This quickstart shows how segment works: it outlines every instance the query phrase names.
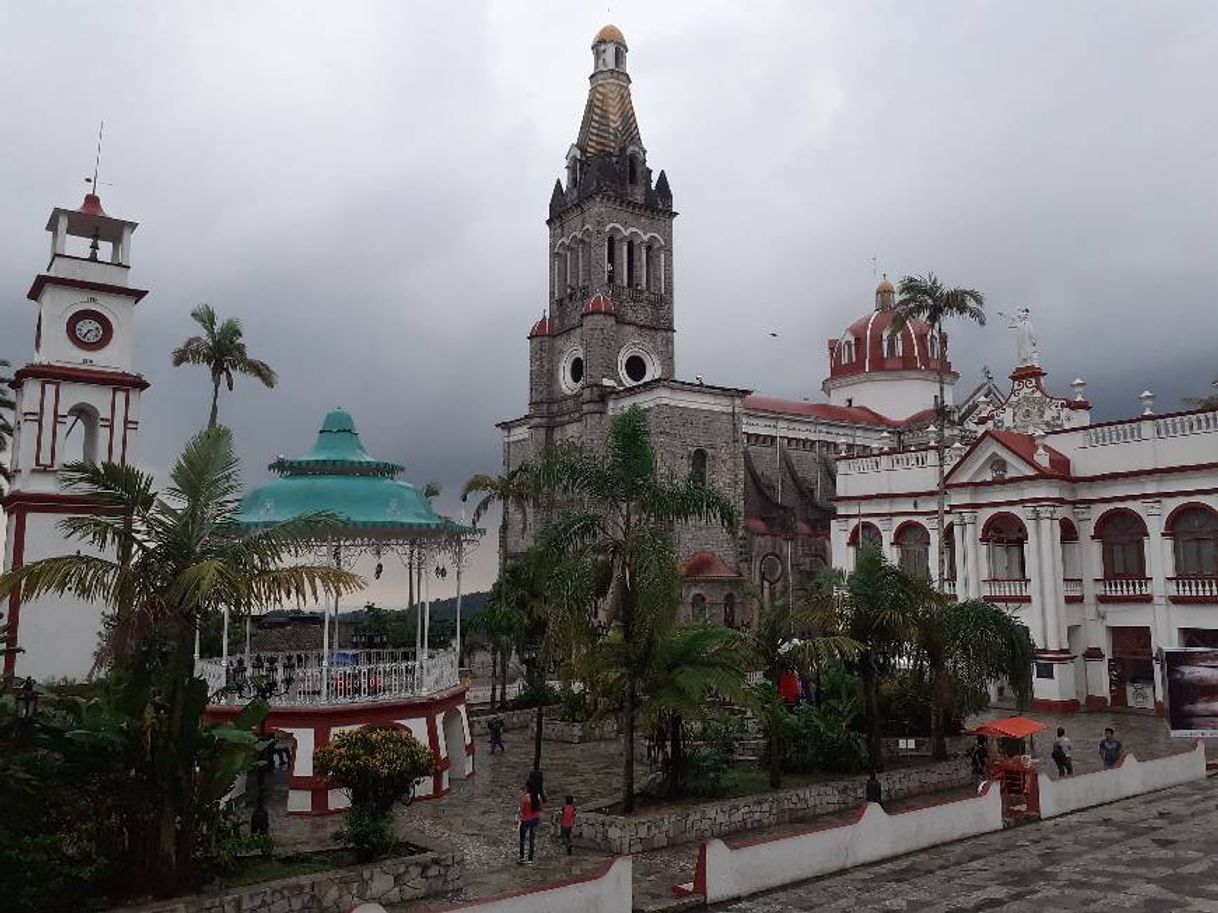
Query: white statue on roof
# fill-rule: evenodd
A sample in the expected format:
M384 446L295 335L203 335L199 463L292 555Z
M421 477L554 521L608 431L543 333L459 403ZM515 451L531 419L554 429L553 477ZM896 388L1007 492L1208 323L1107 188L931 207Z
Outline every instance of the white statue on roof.
M1017 352L1017 367L1034 366L1039 366L1039 350L1038 341L1030 317L1030 312L1028 307L1018 309L1012 316L999 311L999 316L1008 320L1008 328L1014 330L1016 334Z

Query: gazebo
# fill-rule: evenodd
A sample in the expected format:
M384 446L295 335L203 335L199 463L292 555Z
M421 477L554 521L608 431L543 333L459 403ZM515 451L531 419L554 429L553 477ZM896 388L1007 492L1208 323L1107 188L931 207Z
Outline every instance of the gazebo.
M463 564L483 532L436 514L426 496L401 476L404 467L374 458L364 448L350 413L338 408L326 415L313 448L302 458L279 457L268 466L279 477L248 492L241 503L240 526L250 531L310 516L326 515L310 544L324 561L350 569L362 560L375 561L374 577L380 577L386 560L395 555L419 583L414 649L338 649L338 599L323 607L321 650L264 653L252 651L248 618L245 653L233 659L228 652L228 618L226 613L221 657L198 659L199 671L216 695L208 712L213 719L225 719L237 713L235 685L256 674L275 683L268 725L292 737L296 742L289 785L289 812L323 813L342 809L345 798L312 775L312 750L329 741L331 731L373 724L403 726L432 748L441 764L430 791L420 787L418 797L446 793L450 774L467 776L473 772L473 748L458 669L461 633L461 587ZM445 571L450 564L455 567L457 599L456 639L452 649L432 650L430 642L430 571Z

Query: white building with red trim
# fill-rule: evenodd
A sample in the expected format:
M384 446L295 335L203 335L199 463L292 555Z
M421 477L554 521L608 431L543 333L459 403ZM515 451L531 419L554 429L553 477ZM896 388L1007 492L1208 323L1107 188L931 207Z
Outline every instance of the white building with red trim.
M1034 706L1044 710L1114 707L1164 708L1161 649L1185 645L1218 645L1218 411L1156 414L1150 393L1143 395L1143 413L1125 421L1092 424L1082 381L1075 381L1073 398L1051 396L1034 357L1011 374L1010 392L996 403L983 402L968 424L979 436L967 447L959 441L946 449L945 577L941 589L959 598L979 598L1013 609L1028 625L1038 649L1034 681ZM832 546L835 564L850 568L860 542L879 547L888 558L910 569L937 576L939 547L937 449L920 447L838 459Z

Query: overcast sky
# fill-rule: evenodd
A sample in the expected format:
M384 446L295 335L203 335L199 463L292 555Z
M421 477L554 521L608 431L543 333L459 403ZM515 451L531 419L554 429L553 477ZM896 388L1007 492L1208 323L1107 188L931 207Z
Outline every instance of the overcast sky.
M781 395L819 397L827 340L872 305L873 261L892 276L929 270L986 292L989 311L1031 307L1051 384L1062 393L1077 374L1087 378L1098 418L1130 416L1147 386L1171 409L1183 395L1205 393L1218 370L1214 267L1218 257L1218 93L1214 90L1218 5L1206 2L973 3L635 2L577 2L293 3L10 3L0 33L0 238L0 354L19 366L32 356L35 308L23 295L46 261L45 221L52 206L80 204L100 118L106 121L102 197L109 214L137 220L131 282L152 292L140 306L136 368L148 377L140 458L159 472L206 418L209 390L203 369L170 369L167 352L193 329L187 312L201 301L244 320L251 351L278 369L281 386L269 392L246 380L221 403L253 482L275 454L305 452L325 411L340 403L353 412L366 445L378 456L406 463L410 480L443 485L440 508L458 515L458 489L471 473L498 469L501 449L494 422L526 411L527 330L546 304L546 205L583 111L593 34L610 16L628 38L635 108L652 170L667 169L676 206L677 374ZM970 386L986 363L1002 379L1014 359L1011 335L996 318L987 328L955 331L953 361ZM488 541L474 584L488 583L495 549Z

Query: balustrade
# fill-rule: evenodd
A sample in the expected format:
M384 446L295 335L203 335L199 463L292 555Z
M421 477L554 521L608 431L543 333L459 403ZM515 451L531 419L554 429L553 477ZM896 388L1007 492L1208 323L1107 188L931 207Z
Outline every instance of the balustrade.
M1014 598L1027 598L1029 594L1029 579L988 579L984 581L987 598L995 599Z
M1150 596L1150 579L1135 577L1114 577L1112 578L1097 578L1095 581L1098 594L1102 597L1113 600L1126 599L1141 599Z
M1182 576L1182 577L1167 577L1170 595L1175 598L1218 601L1218 576Z
M1063 578L1063 595L1067 598L1081 598L1083 595L1083 583L1082 579L1076 578Z

